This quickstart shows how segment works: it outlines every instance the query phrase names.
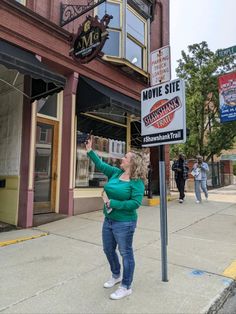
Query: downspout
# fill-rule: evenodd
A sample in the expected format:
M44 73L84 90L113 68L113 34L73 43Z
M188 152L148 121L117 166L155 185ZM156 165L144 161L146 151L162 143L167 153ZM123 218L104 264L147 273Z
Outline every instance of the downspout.
M160 25L160 47L164 46L163 45L163 7L162 2L158 1L156 1L156 3L158 6L160 10L159 20L160 22L159 27Z

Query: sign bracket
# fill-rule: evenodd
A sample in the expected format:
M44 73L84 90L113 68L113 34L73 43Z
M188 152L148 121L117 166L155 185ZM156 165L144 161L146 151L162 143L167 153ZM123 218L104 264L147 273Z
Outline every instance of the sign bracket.
M60 26L64 26L83 15L89 11L93 9L99 5L105 2L107 0L88 0L87 5L79 5L65 4L61 3L61 9Z

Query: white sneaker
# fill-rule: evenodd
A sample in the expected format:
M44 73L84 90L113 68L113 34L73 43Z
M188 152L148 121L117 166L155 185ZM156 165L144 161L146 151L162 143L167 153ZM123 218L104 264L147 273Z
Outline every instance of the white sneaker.
M200 203L200 201L198 200L196 200L196 203Z
M105 282L103 286L105 287L103 288L110 288L114 286L122 281L122 277L121 276L117 278L112 277L106 282Z
M206 197L205 200L208 201L208 197Z
M179 199L179 203L183 203L183 199Z
M128 289L124 287L120 286L115 292L110 295L110 298L114 300L122 299L123 298L127 296L131 295L132 291L131 287L130 289Z

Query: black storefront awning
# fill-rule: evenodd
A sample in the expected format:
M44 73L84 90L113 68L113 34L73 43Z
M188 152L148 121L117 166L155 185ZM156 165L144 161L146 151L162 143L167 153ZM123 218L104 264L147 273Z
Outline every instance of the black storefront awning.
M14 69L18 71L22 74L31 76L32 80L31 96L30 94L31 101L45 97L56 92L58 92L64 88L66 81L65 77L56 73L52 71L44 64L37 59L35 55L9 43L0 39L0 63L9 69Z
M121 109L125 112L136 115L136 116L140 116L141 112L141 103L134 99L112 89L102 84L90 79L86 77L80 77L78 86L77 91L77 113L95 111L107 107L117 107Z

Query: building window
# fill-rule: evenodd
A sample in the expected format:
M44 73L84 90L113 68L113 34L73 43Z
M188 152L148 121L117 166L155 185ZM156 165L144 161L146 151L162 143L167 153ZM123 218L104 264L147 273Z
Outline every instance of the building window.
M115 57L128 60L131 64L147 72L148 48L147 50L148 40L148 18L144 18L141 14L128 4L123 4L123 1L119 0L108 0L106 6L104 3L98 7L96 14L101 18L102 18L106 12L114 17L110 22L108 29L109 33L109 38L106 42L102 50L106 56ZM127 5L124 11L123 5ZM121 13L126 11L125 16Z
M47 139L47 135L48 131L47 129L41 128L40 131L40 137L39 141L45 143L46 143Z
M126 51L126 56L127 60L128 60L133 64L141 68L143 68L143 52L141 47L133 41L127 37L126 45L127 53Z
M97 16L98 14L99 18L103 17L106 11L107 11L107 13L113 16L109 24L109 40L107 40L103 49L103 52L107 55L113 56L120 57L121 49L121 44L120 46L121 40L121 7L120 3L117 3L107 2L107 4L104 3L98 6Z
M144 67L144 62L143 58L146 57L145 35L145 23L140 19L142 18L137 16L133 10L127 8L126 12L127 26L126 48L126 59L130 61L133 64L143 69Z
M26 0L14 0L17 2L23 5L26 5Z

